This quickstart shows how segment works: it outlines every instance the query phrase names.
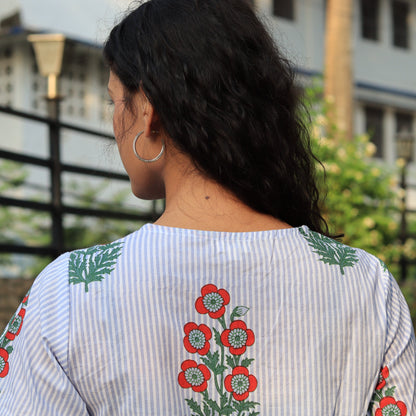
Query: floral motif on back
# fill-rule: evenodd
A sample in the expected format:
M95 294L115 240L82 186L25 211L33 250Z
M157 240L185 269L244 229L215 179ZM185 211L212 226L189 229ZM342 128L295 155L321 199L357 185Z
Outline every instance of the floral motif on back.
M4 378L8 375L10 367L8 360L13 351L13 344L15 340L19 335L22 328L28 302L29 296L29 291L24 298L18 310L12 317L9 322L0 339L0 378Z
M226 308L230 301L230 294L224 289L218 289L214 284L208 284L201 288L201 295L196 299L195 306L198 313L207 315L214 320L212 329L206 325L193 322L186 323L184 327L185 336L183 342L185 348L189 353L197 354L196 360L189 359L182 362L181 371L178 376L178 382L181 387L201 394L201 400L185 399L191 411L191 416L212 416L216 415L245 416L255 416L260 414L256 409L259 403L248 400L249 396L257 387L257 378L247 369L254 359L242 357L255 342L255 334L246 324L241 318L248 312L249 308L245 306L236 306L230 314L228 326L225 318ZM208 383L213 383L217 393L217 397L210 397L207 391ZM199 358L200 363L195 361Z
M395 399L394 395L396 388L396 386L387 387L387 380L390 374L390 372L387 366L381 369L377 386L376 385L375 391L371 400L369 410L369 414L374 414L374 416L407 416L407 408L404 402ZM375 408L376 408L375 413L372 413Z

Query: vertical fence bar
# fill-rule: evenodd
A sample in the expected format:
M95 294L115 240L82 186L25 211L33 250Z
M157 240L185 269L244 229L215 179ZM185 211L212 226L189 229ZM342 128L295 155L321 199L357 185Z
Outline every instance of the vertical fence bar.
M51 214L52 224L52 244L57 256L64 252L63 210L62 209L62 193L61 178L62 170L60 154L60 127L59 123L60 97L54 98L47 98L48 115L51 120L49 123L49 143L51 167L50 166L51 188L51 194L52 210Z
M403 249L407 239L407 220L406 216L407 212L407 182L406 178L407 174L407 163L401 168L401 175L400 186L403 192L401 199L401 210L400 233L400 241ZM400 281L402 282L406 281L407 277L407 261L406 257L404 253L402 253L400 259Z

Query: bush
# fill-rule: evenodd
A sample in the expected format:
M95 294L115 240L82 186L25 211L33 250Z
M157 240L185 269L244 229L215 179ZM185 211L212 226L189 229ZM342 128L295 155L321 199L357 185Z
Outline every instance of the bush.
M327 193L324 212L332 233L336 234L340 233L344 234L343 240L346 244L361 248L375 255L385 262L397 274L397 265L402 254L407 254L409 258L414 252L414 240L409 239L404 248L400 244L398 237L400 218L400 195L402 191L398 186L397 178L398 174L397 167L391 166L381 161L372 158L377 148L369 139L368 135L357 136L350 140L346 140L331 121L326 117L328 104L323 103L319 88L315 85L306 90L306 101L310 108L312 125L312 150L322 163L317 165L318 182L322 190ZM409 227L416 227L414 223Z
M367 135L357 136L350 141L345 139L334 124L326 117L328 104L324 103L319 88L315 84L306 90L306 102L310 109L312 132L312 149L317 158L323 162L317 164L318 183L323 192L327 194L324 204L324 214L332 234L344 234L342 241L349 245L361 248L375 255L386 263L394 276L399 277L399 261L402 255L411 260L416 259L416 241L410 237L403 246L399 239L400 207L402 190L398 186L398 168L401 162L395 167L373 158L376 148ZM410 268L406 283L402 282L402 288L411 309L414 323L416 323L416 266ZM416 218L408 215L409 232L416 230Z

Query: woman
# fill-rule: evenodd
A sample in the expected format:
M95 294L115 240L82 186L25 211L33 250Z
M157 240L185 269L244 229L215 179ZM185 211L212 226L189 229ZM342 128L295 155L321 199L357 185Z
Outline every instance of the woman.
M131 12L112 31L103 51L110 68L109 93L114 104L113 124L116 141L135 196L150 199L166 197L166 210L157 221L113 243L64 254L41 273L1 339L0 413L6 415L279 415L366 415L413 415L415 394L415 340L408 309L394 279L380 261L361 250L350 248L325 236L327 229L321 215L307 133L301 118L291 69L245 0L150 0Z

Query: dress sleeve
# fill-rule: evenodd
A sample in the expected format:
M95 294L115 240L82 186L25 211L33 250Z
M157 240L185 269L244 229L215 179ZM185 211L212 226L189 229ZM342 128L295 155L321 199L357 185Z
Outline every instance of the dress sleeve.
M415 335L408 307L394 277L385 269L382 276L385 280L386 336L384 357L378 378L375 383L375 388L368 414L372 416L394 415L403 416L409 416L414 414L416 410L416 358Z
M52 416L79 415L88 415L85 404L68 377L68 343L69 311L70 303L68 297L68 254L64 254L52 263L38 276L29 292L25 297L0 338L0 415L48 415Z

